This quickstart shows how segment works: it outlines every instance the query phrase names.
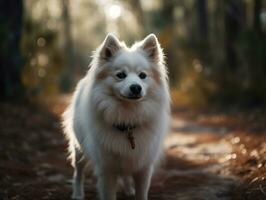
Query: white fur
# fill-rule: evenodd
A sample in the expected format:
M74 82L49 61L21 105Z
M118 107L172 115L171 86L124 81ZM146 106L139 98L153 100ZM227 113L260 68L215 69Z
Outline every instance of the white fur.
M69 106L63 115L63 124L66 135L69 140L69 147L71 154L72 163L75 168L73 190L73 199L84 199L83 183L84 177L83 172L88 159L92 161L98 181L98 191L101 200L116 200L116 187L118 178L123 178L129 194L133 191L132 187L129 183L134 179L137 200L147 200L150 181L154 166L159 159L162 152L162 142L168 130L169 116L170 108L169 104L170 100L167 79L167 75L163 59L162 51L156 38L153 34L148 36L142 41L128 48L114 36L109 34L103 43L97 50L94 55L91 67L87 74L78 84L71 102ZM131 149L126 134L115 129L112 125L120 123L133 124L137 126L133 131L136 145L135 149ZM130 100L126 98L129 92L129 86L133 84L138 84L142 87L141 98L137 100ZM97 75L105 68L109 68L108 75L101 80L96 79ZM119 80L115 75L122 70L127 73L127 77L123 80ZM160 77L159 82L155 80L152 75L152 70L157 71ZM140 72L145 72L148 76L144 79L140 79L138 75Z

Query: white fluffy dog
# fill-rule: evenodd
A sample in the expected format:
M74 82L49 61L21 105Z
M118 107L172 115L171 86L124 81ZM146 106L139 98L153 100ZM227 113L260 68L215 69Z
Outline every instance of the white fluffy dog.
M69 148L71 152L72 163L75 169L73 180L73 199L84 199L84 170L89 158L94 166L95 173L98 179L98 189L100 200L115 200L118 179L122 180L127 193L132 195L135 193L136 200L147 200L151 177L156 163L159 159L162 152L162 146L163 140L168 130L170 106L170 99L168 86L167 73L164 63L162 50L155 35L151 34L142 41L135 44L129 48L112 34L108 34L104 41L96 51L93 57L90 69L85 77L79 82L71 102L69 106L63 115L63 124L66 135L69 140Z

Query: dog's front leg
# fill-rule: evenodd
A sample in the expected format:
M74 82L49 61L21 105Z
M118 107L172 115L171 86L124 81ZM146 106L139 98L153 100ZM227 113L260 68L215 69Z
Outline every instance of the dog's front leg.
M85 177L84 172L88 163L87 164L87 160L83 157L83 153L80 150L76 149L74 154L75 156L73 159L73 165L75 172L74 170L73 181L73 190L72 199L81 200L85 199L84 198L84 181Z
M135 173L134 172L133 178L134 178L136 194L136 200L148 200L148 191L150 186L150 182L153 170L153 167L151 166L148 167L139 171Z
M117 175L111 172L103 172L105 173L101 173L98 177L98 189L99 195L101 200L116 200L116 193L117 179Z

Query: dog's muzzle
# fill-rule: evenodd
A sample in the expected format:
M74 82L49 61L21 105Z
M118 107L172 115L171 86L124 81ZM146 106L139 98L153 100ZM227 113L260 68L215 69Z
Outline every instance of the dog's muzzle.
M132 84L131 86L130 84L129 91L130 91L127 97L129 99L139 99L143 96L141 95L142 89L142 87L138 84Z

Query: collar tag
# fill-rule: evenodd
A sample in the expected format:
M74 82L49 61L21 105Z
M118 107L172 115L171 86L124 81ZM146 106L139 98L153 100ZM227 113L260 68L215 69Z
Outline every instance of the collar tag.
M136 127L136 125L128 125L124 124L120 124L118 125L113 125L113 127L121 132L127 133L126 134L126 136L129 142L131 149L135 149L135 140L133 135L133 131Z
M132 149L135 149L135 142L133 134L131 130L128 130L127 133L127 137L129 141L130 145Z

